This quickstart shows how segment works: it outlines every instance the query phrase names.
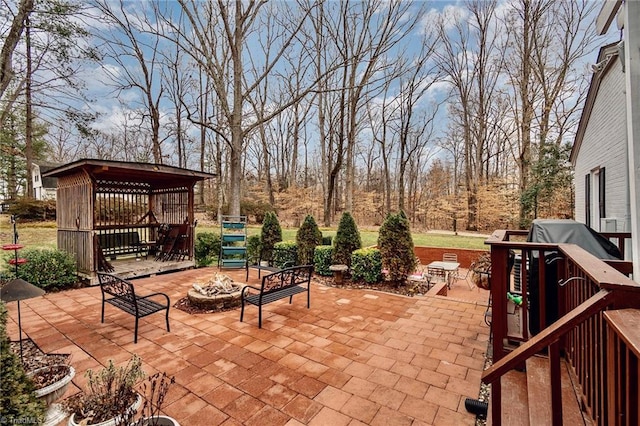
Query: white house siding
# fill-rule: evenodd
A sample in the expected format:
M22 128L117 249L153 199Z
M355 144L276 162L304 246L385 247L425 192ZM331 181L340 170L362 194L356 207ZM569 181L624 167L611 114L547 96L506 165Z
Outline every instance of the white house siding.
M616 232L628 232L630 207L629 200L627 145L626 135L625 82L620 63L616 58L614 63L603 72L607 72L602 79L575 163L575 220L585 223L585 175L598 168L605 167L605 209L606 217L618 219ZM597 196L596 188L598 183L591 180L592 198ZM597 201L592 208L592 218L598 218ZM591 227L600 231L600 223L592 219Z

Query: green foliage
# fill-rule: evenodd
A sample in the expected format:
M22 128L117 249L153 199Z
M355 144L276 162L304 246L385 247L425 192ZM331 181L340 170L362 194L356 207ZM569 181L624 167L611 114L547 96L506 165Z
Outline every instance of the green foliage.
M22 220L36 220L38 221L55 219L56 213L56 202L53 200L38 200L31 198L21 197L10 204L8 211L9 214L15 215Z
M292 266L297 265L297 244L293 241L282 241L275 244L273 251L273 265L279 268L283 268L286 266Z
M353 251L361 248L362 246L360 235L355 222L352 216L349 212L344 212L339 223L338 229L334 241L333 264L343 264L349 266L351 265L351 255Z
M317 274L324 276L330 276L333 274L329 269L332 263L333 251L333 247L330 245L321 245L315 247L314 254L314 269Z
M323 234L322 241L322 245L332 245L333 240L333 236L329 235L325 236Z
M571 150L571 144L557 145L553 143L546 143L539 152L537 160L532 164L530 184L521 194L521 203L527 216L520 226L525 230L530 224L530 219L538 217L571 217L573 213L572 204L565 201L571 199L571 192L573 188L573 175L569 159Z
M351 274L353 280L363 280L368 283L374 283L379 282L382 278L382 257L379 249L375 248L366 248L356 250L352 253Z
M78 281L75 259L69 253L55 249L26 248L19 252L19 257L27 259L27 263L18 267L18 277L32 284L45 290L63 289L73 287Z
M296 235L297 255L298 262L302 265L306 265L313 264L314 260L314 251L316 246L322 244L322 233L319 229L317 224L312 215L307 215L304 220Z
M42 424L44 420L45 408L43 402L34 395L34 385L31 379L26 375L19 357L10 349L10 343L6 332L7 312L4 302L0 302L0 407L2 407L0 424L14 424L25 423L26 419L31 424Z
M195 248L195 255L196 265L199 267L210 266L217 258L220 251L221 242L219 234L211 232L201 232L196 235Z
M261 243L259 235L250 235L247 239L247 259L250 264L255 263L259 260L261 251Z
M403 212L396 214L388 214L379 231L378 245L382 258L382 264L384 268L388 270L390 279L399 283L404 282L410 273L416 269L417 261L414 252L414 246L411 234L409 222Z
M273 251L275 244L282 241L282 230L277 217L273 210L265 214L261 232L262 259L267 260L272 260L274 255Z

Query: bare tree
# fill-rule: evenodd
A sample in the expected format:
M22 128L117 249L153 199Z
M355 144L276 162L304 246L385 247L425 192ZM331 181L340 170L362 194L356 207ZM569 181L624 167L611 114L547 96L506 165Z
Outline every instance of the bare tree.
M115 4L109 1L101 0L94 0L94 5L111 26L108 31L95 34L103 43L100 47L104 55L116 63L118 67L116 71L112 72L110 67L104 67L105 72L109 75L119 94L126 90L133 89L139 91L141 104L144 110L143 118L148 119L152 135L153 149L153 158L156 163L163 163L160 132L160 103L164 90L162 82L162 74L160 70L160 41L158 23L153 23L143 14L131 9L131 4L122 0Z
M13 60L12 62L13 54L20 41L26 25L26 19L32 11L34 7L34 0L20 0L17 9L11 18L11 24L6 34L3 38L2 48L0 50L0 99L4 95L5 91L9 86L14 77ZM7 0L2 0L3 8L6 14L13 12L11 6Z
M299 98L287 100L284 104L274 105L260 121L247 117L245 111L250 99L254 99L258 88L264 79L271 74L276 66L282 64L283 53L290 48L307 17L308 11L297 13L286 3L273 4L272 7L278 7L281 19L288 19L288 25L282 26L277 42L272 46L273 52L267 61L259 62L255 61L250 64L258 70L249 81L248 74L248 51L247 46L261 29L258 18L267 4L266 0L245 2L239 0L229 1L221 0L209 3L187 0L179 0L180 12L184 14L187 25L179 27L172 16L173 9L157 10L162 17L164 25L171 29L171 34L165 32L165 36L180 46L211 78L212 86L220 104L220 113L229 129L229 134L220 133L218 127L206 122L198 123L208 127L225 140L229 148L229 157L230 213L234 215L240 214L241 189L243 180L242 167L242 156L245 151L245 139L252 131L279 114L290 106L299 101ZM225 72L227 65L231 70L229 74ZM307 94L310 88L299 96Z
M521 0L514 3L506 19L510 42L506 45L509 58L506 69L513 89L511 100L512 115L517 126L517 142L516 158L519 174L519 189L522 196L532 191L532 167L536 160L535 153L544 152L546 143L559 144L566 136L567 124L575 118L586 92L585 77L576 79L573 69L580 58L592 48L594 34L588 28L593 10L596 6L591 2L584 0L573 2L557 2L550 0ZM520 226L527 226L536 201L535 189L532 197L524 197L519 213ZM557 28L562 28L562 36L558 37Z
M475 231L478 227L477 220L478 184L484 180L484 166L489 139L488 130L490 126L488 121L490 106L497 95L497 86L503 62L503 55L496 45L500 30L495 28L495 17L496 1L471 0L466 3L464 13L470 16L452 16L442 15L436 23L436 28L443 42L442 48L436 51L439 65L450 81L457 105L449 110L459 115L459 123L462 129L461 135L464 142L464 176L468 206L467 229ZM450 23L454 34L449 34Z

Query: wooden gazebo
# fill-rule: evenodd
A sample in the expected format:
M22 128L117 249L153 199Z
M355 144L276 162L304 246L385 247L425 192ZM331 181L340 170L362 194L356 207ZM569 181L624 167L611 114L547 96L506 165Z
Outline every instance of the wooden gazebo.
M75 255L78 273L95 283L96 270L109 270L127 278L194 267L194 187L198 181L216 177L212 174L164 165L88 159L82 159L49 171L44 176L57 177L57 245L59 249Z

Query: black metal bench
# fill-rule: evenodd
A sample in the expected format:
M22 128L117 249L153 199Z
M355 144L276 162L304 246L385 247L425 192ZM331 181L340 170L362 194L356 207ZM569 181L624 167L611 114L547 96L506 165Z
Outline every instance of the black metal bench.
M104 323L104 312L105 302L114 306L135 317L134 343L137 343L138 325L139 318L144 317L166 309L166 321L167 331L170 331L169 320L169 309L170 301L168 296L163 293L154 293L143 296L137 296L132 283L115 275L102 272L97 272L102 293L102 305L101 322ZM164 297L166 304L160 303L150 299L152 297Z
M259 257L254 263L247 259L246 266L246 277L245 281L248 281L250 269L256 269L258 272L258 278L261 278L262 271L266 271L270 273L277 272L283 269L293 266L292 262L286 262L281 269L278 267L273 265L272 261L266 261Z
M243 322L245 304L248 303L257 306L259 310L259 328L261 328L262 322L262 306L283 298L289 297L289 303L291 303L293 295L300 293L307 292L307 308L310 308L310 281L313 270L313 265L307 265L287 268L264 276L260 288L252 286L245 286L242 292L241 303L242 301L240 321ZM250 293L251 289L258 291L258 293Z
M144 255L145 250L148 250L146 242L141 240L138 231L120 231L116 232L98 234L98 243L104 255L113 257L117 255L135 254L136 256L140 256Z

